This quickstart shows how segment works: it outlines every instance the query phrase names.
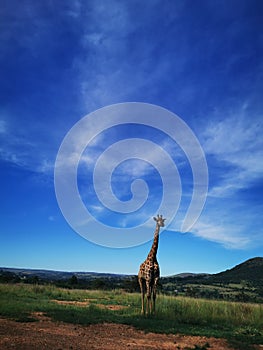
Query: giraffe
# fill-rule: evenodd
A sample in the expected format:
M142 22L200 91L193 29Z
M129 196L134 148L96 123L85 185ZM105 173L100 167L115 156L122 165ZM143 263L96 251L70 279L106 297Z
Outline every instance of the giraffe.
M144 302L145 292L147 297L146 306L146 314L149 314L150 310L154 315L155 311L155 305L157 286L160 275L159 267L156 256L158 247L160 227L164 227L164 223L165 219L160 215L158 213L157 217L152 218L156 221L156 226L154 234L154 238L152 246L150 251L146 259L140 266L138 277L138 281L140 286L141 294L141 299L142 307L141 311L143 315L145 313Z

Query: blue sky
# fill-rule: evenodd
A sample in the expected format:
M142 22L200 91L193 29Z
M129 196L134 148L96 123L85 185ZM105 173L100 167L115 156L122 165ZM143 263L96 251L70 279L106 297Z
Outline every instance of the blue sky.
M110 145L128 138L141 138L154 142L171 155L177 166L182 184L182 199L173 223L161 234L158 255L162 275L184 272L217 272L231 267L249 258L263 255L262 208L262 163L263 59L262 1L105 1L20 1L10 0L2 2L0 13L0 77L0 155L1 177L0 266L54 269L58 270L111 272L136 274L140 263L144 260L151 246L150 242L138 246L120 249L103 247L90 242L79 235L69 226L58 206L54 186L54 165L61 142L70 129L86 115L108 105L132 101L158 105L178 115L196 135L205 154L209 173L209 185L206 203L202 214L188 233L180 233L180 224L189 204L189 196L193 188L191 166L177 144L161 131L142 125L120 125L97 136L83 154L78 173L78 186L83 201L96 218L107 225L116 225L121 229L146 220L158 209L162 182L156 170L144 160L130 160L119 165L112 175L112 192L121 200L129 200L131 196L130 183L138 177L148 182L149 196L144 208L130 216L115 214L101 207L92 187L92 171L99 156ZM154 221L148 228L153 233ZM93 123L100 125L99 117Z

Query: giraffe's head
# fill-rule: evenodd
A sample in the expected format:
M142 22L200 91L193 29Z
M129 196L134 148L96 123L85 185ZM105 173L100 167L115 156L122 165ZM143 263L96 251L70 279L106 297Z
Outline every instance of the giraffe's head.
M165 225L164 221L167 220L161 216L163 215L159 215L158 213L157 217L152 218L158 223L156 224L160 227L164 227Z

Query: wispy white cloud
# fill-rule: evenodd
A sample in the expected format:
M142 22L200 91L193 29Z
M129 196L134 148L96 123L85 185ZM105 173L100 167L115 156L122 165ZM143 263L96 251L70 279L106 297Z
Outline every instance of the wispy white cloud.
M263 143L262 134L263 126L261 117L253 115L254 113L247 109L247 105L243 105L238 111L231 113L224 113L223 118L219 121L214 121L209 124L202 136L203 140L203 146L205 151L208 156L213 156L220 163L221 171L225 168L225 172L220 174L220 182L214 186L211 182L212 187L208 195L219 197L231 194L241 189L249 187L256 180L261 178L263 173Z
M237 192L231 195L231 199L220 197L221 198L209 196L205 208L199 219L194 226L192 232L197 237L220 244L229 249L250 249L250 248L262 246L263 240L263 228L262 216L261 214L263 209L261 204L248 201L241 198Z
M263 236L261 215L262 209L259 204L250 200L240 196L241 191L248 189L260 181L263 173L263 150L262 129L263 125L261 116L257 114L249 103L245 103L240 107L235 110L228 108L221 113L217 110L210 120L204 132L200 134L204 150L208 158L210 173L210 188L206 207L201 217L194 227L193 234L201 238L218 243L227 248L238 249L245 249L262 244Z
M82 11L81 12L82 8L81 1L77 0L73 0L67 4L68 8L65 10L66 14L72 17L77 19L81 15Z
M24 168L37 173L46 174L50 174L53 172L54 162L53 162L50 154L46 150L44 145L33 140L30 136L30 130L19 130L17 133L16 129L10 122L8 123L2 120L0 123L0 160L11 163L19 167Z
M229 249L245 249L252 245L252 238L242 232L243 230L235 224L223 225L217 225L213 222L205 222L199 220L195 226L193 232L194 235L200 238L210 241L218 243Z
M216 203L216 198L211 198L212 202L207 207L199 220L194 227L193 234L198 237L214 242L218 243L229 249L252 249L256 247L258 248L262 246L263 239L262 220L262 205L256 205L248 207L247 203L244 204L238 203L238 198L233 198L232 204L227 201L223 203Z
M73 64L80 89L83 99L83 103L88 110L92 110L105 105L126 101L133 99L139 100L147 94L157 94L159 82L166 76L171 69L178 71L183 71L182 66L186 64L184 59L176 58L176 66L168 55L158 60L156 53L162 47L163 41L161 37L156 36L154 41L149 41L145 38L145 34L140 20L143 19L144 24L150 23L153 19L151 15L156 15L151 7L144 4L144 11L150 10L148 17L133 10L131 5L125 2L121 3L107 2L102 3L94 1L91 6L89 15L86 20L82 21L82 33L80 33L80 40L83 52L83 55L74 58ZM168 24L172 18L166 18ZM182 93L179 90L177 94Z
M90 208L94 211L100 213L104 211L106 209L102 206L98 205L91 205Z
M5 121L4 120L0 120L0 134L6 134L7 132L7 125Z

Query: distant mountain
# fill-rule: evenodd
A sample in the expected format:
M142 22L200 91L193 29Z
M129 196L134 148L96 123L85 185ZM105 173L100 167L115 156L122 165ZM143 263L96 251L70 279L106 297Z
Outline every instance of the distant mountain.
M186 273L181 273L173 275L174 276L170 276L168 277L182 278L201 277L205 277L210 276L210 274L204 273L196 273L184 272Z
M239 283L242 281L246 281L258 284L263 285L263 257L257 257L248 260L230 269L220 273L212 275L208 280L213 282L232 283Z
M15 274L21 278L24 278L36 276L43 280L57 281L58 280L65 280L71 278L73 275L80 279L87 280L98 278L125 278L129 276L127 275L107 273L87 272L72 272L58 271L50 270L32 269L12 268L8 268L0 267L0 272L6 272L10 273Z
M239 283L242 281L252 282L258 284L263 284L263 257L257 257L248 260L232 268L222 272L215 274L209 274L201 273L197 274L193 273L183 273L177 274L172 276L164 277L164 279L171 280L181 280L185 283L186 281L202 283L202 282L223 283Z
M220 273L210 275L206 274L197 274L185 273L161 278L162 291L167 294L188 296L197 298L201 298L223 300L245 302L250 302L263 303L263 257L257 257L246 261L230 269Z

